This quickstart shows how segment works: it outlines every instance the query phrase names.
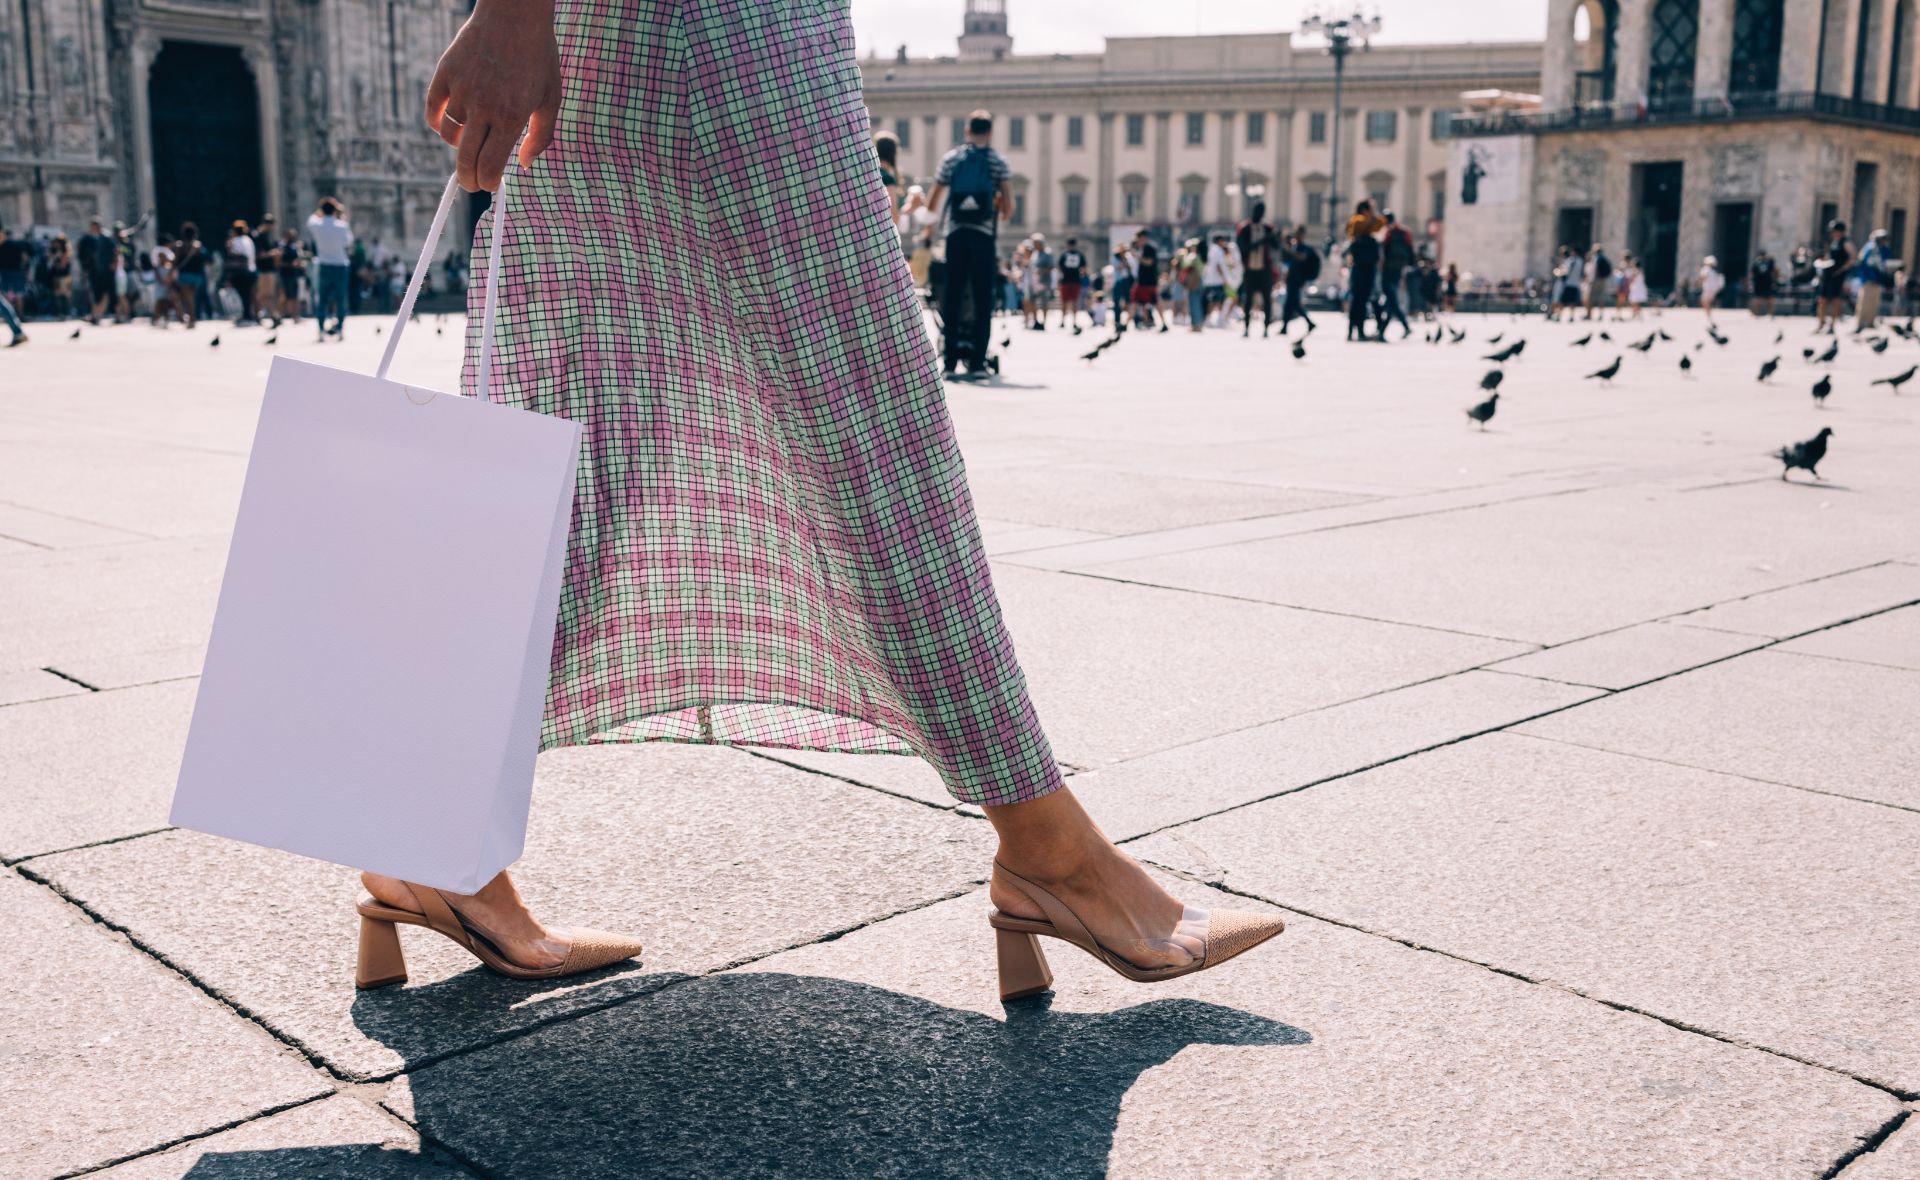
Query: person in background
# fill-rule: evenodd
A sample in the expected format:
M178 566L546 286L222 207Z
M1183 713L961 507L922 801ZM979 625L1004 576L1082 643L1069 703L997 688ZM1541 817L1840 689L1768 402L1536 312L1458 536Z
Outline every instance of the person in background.
M1345 227L1346 241L1344 252L1349 268L1347 307L1349 325L1347 340L1364 342L1377 339L1367 334L1369 311L1381 258L1381 246L1376 236L1386 223L1376 214L1371 199L1362 199Z
M28 338L22 326L14 304L16 297L24 296L27 252L24 244L13 239L5 226L0 226L0 319L9 327L11 334L9 348L26 343Z
M49 243L46 254L40 259L36 281L48 295L52 309L57 318L64 319L72 315L74 265L68 238L63 234L56 234Z
M1456 263L1449 262L1445 269L1443 295L1443 311L1450 315L1456 313L1458 304L1460 276Z
M1888 231L1876 228L1860 252L1856 268L1860 283L1854 332L1859 333L1873 328L1876 324L1883 298L1892 290L1895 274L1895 265L1888 243Z
M1379 283L1380 300L1376 320L1380 339L1384 341L1387 325L1396 320L1402 326L1402 340L1411 336L1411 327L1402 305L1402 283L1407 272L1416 262L1418 255L1410 232L1398 222L1393 211L1384 211L1381 216L1384 226Z
M1146 327L1158 327L1161 332L1168 331L1169 325L1158 311L1160 295L1160 261L1158 249L1153 243L1146 230L1142 229L1136 234L1133 247L1136 259L1132 295L1137 321Z
M1215 233L1206 247L1204 267L1201 276L1202 302L1202 325L1216 309L1220 315L1220 327L1227 327L1226 294L1230 276L1232 244L1225 233Z
M1750 312L1755 317L1774 316L1779 276L1777 264L1768 251L1760 249L1749 266Z
M1034 330L1044 331L1048 310L1052 303L1056 279L1057 258L1048 247L1044 235L1037 232L1031 237L1031 296L1034 308Z
M992 330L995 278L997 270L997 227L999 219L1011 213L1011 172L1005 160L992 146L993 117L987 110L976 110L967 117L966 142L948 152L942 160L928 198L929 210L944 214L946 228L946 276L942 301L942 319L946 325L944 371L951 376L963 359L971 370L984 369ZM967 321L962 309L970 298L972 319ZM965 323L967 336L962 340L958 327Z
M1710 254L1705 257L1698 273L1698 279L1700 286L1699 305L1705 314L1705 318L1710 326L1714 324L1713 309L1718 296L1724 288L1725 278L1719 267L1717 257Z
M251 229L244 220L235 220L231 226L230 236L225 245L226 266L225 275L226 281L239 298L239 311L235 318L236 326L254 322L257 269L256 249Z
M897 221L901 211L903 196L897 161L899 140L891 131L879 131L874 134L875 151L880 177L889 199L889 220Z
M290 227L281 231L276 249L278 300L275 311L276 325L282 319L289 318L297 323L302 313L302 297L307 275L307 263L305 253L296 231Z
M272 319L274 328L279 326L281 305L279 272L280 254L275 214L269 213L262 217L253 236L256 275L255 286L255 303L250 313L255 320Z
M317 275L314 311L321 340L330 335L342 340L344 325L350 302L350 275L353 258L349 251L356 243L340 202L331 197L320 200L317 210L307 221L308 238L312 242ZM326 327L328 309L333 309L336 318L331 331Z
M1316 326L1304 306L1304 289L1319 275L1320 257L1308 240L1308 229L1304 226L1295 226L1283 239L1282 260L1285 266L1284 286L1285 290L1280 328L1284 336L1293 319L1297 317L1305 321L1309 334Z
M1812 263L1816 275L1817 317L1815 333L1833 334L1846 310L1846 282L1853 263L1853 251L1846 235L1847 227L1844 221L1835 219L1827 226L1827 242L1823 255Z
M1585 311L1584 320L1593 320L1596 308L1604 309L1612 299L1616 284L1613 264L1602 246L1596 242L1589 250L1585 261L1587 278L1584 303Z
M1134 276L1132 258L1124 244L1116 244L1108 269L1112 278L1108 285L1110 309L1114 319L1114 330L1117 335L1126 330L1131 313Z
M207 277L208 259L205 247L198 237L198 226L191 221L182 225L175 249L171 272L176 289L177 307L185 326L190 329L195 327L201 315Z
M1191 333L1200 331L1207 316L1203 291L1204 263L1202 255L1202 244L1200 238L1189 238L1176 250L1170 262L1170 272L1173 283L1184 295L1185 315Z
M1256 297L1263 303L1263 336L1270 334L1274 313L1274 290L1280 259L1280 236L1276 228L1266 220L1266 207L1263 201L1254 201L1249 218L1236 227L1234 241L1242 266L1239 301L1243 318L1243 336L1250 335L1252 309Z
M1086 254L1079 248L1076 237L1068 237L1056 263L1059 277L1057 288L1061 325L1070 327L1073 335L1081 334L1078 318L1081 307L1088 263Z
M100 219L94 218L89 221L88 232L80 238L77 250L77 258L86 279L89 302L87 318L91 324L97 325L115 298L113 279L118 243L104 229Z

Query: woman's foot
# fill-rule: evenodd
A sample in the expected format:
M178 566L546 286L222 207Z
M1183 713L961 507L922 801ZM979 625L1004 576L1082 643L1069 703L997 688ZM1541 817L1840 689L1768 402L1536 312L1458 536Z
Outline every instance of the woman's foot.
M1208 912L1185 904L1162 888L1137 862L1113 845L1091 820L1068 789L1062 788L1033 801L985 808L1002 840L996 859L1009 870L1045 888L1072 911L1103 946L1141 968L1183 966L1203 956ZM993 907L1010 916L1044 921L1047 915L1033 899L997 875L989 883Z
M482 936L513 964L532 969L554 968L566 960L571 941L565 930L548 930L533 916L504 870L472 896L440 891L469 929ZM364 887L381 904L415 913L421 912L421 904L403 880L363 871L361 879Z

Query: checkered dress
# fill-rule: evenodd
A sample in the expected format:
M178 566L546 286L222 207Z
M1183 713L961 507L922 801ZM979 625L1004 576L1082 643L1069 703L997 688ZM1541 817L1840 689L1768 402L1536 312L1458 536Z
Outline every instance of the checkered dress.
M529 171L510 174L493 396L584 425L584 447L541 745L662 740L921 755L934 765L959 800L987 804L1028 800L1061 782L1004 628L942 391L937 361L892 227L872 148L845 0L559 0L558 25L565 95L554 144ZM475 273L467 379L473 381L483 273ZM483 264L491 218L481 226L472 257Z

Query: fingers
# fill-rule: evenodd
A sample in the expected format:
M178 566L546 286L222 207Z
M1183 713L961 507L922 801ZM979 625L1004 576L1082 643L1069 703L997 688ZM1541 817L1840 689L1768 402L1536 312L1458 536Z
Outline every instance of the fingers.
M459 137L459 128L457 120L448 128L447 107L451 95L444 64L437 68L428 88L425 101L425 121L428 127L443 138L450 145L457 145Z
M470 192L479 191L483 186L480 178L479 163L483 147L492 132L491 126L479 117L464 126L457 140L456 177L461 187Z
M503 124L489 124L487 137L478 153L476 164L476 176L479 187L491 192L498 192L504 171L513 152L517 136Z
M557 96L550 96L530 117L527 133L523 139L519 155L519 161L522 167L528 167L552 142L558 106Z

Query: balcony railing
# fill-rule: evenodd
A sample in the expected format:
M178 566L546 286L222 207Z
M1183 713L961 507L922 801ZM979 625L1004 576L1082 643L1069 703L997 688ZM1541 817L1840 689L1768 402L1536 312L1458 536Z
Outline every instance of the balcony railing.
M1479 137L1642 126L1707 123L1780 118L1808 118L1920 132L1920 110L1866 102L1828 94L1756 92L1657 105L1618 103L1588 103L1567 110L1454 116L1451 126L1456 137Z

